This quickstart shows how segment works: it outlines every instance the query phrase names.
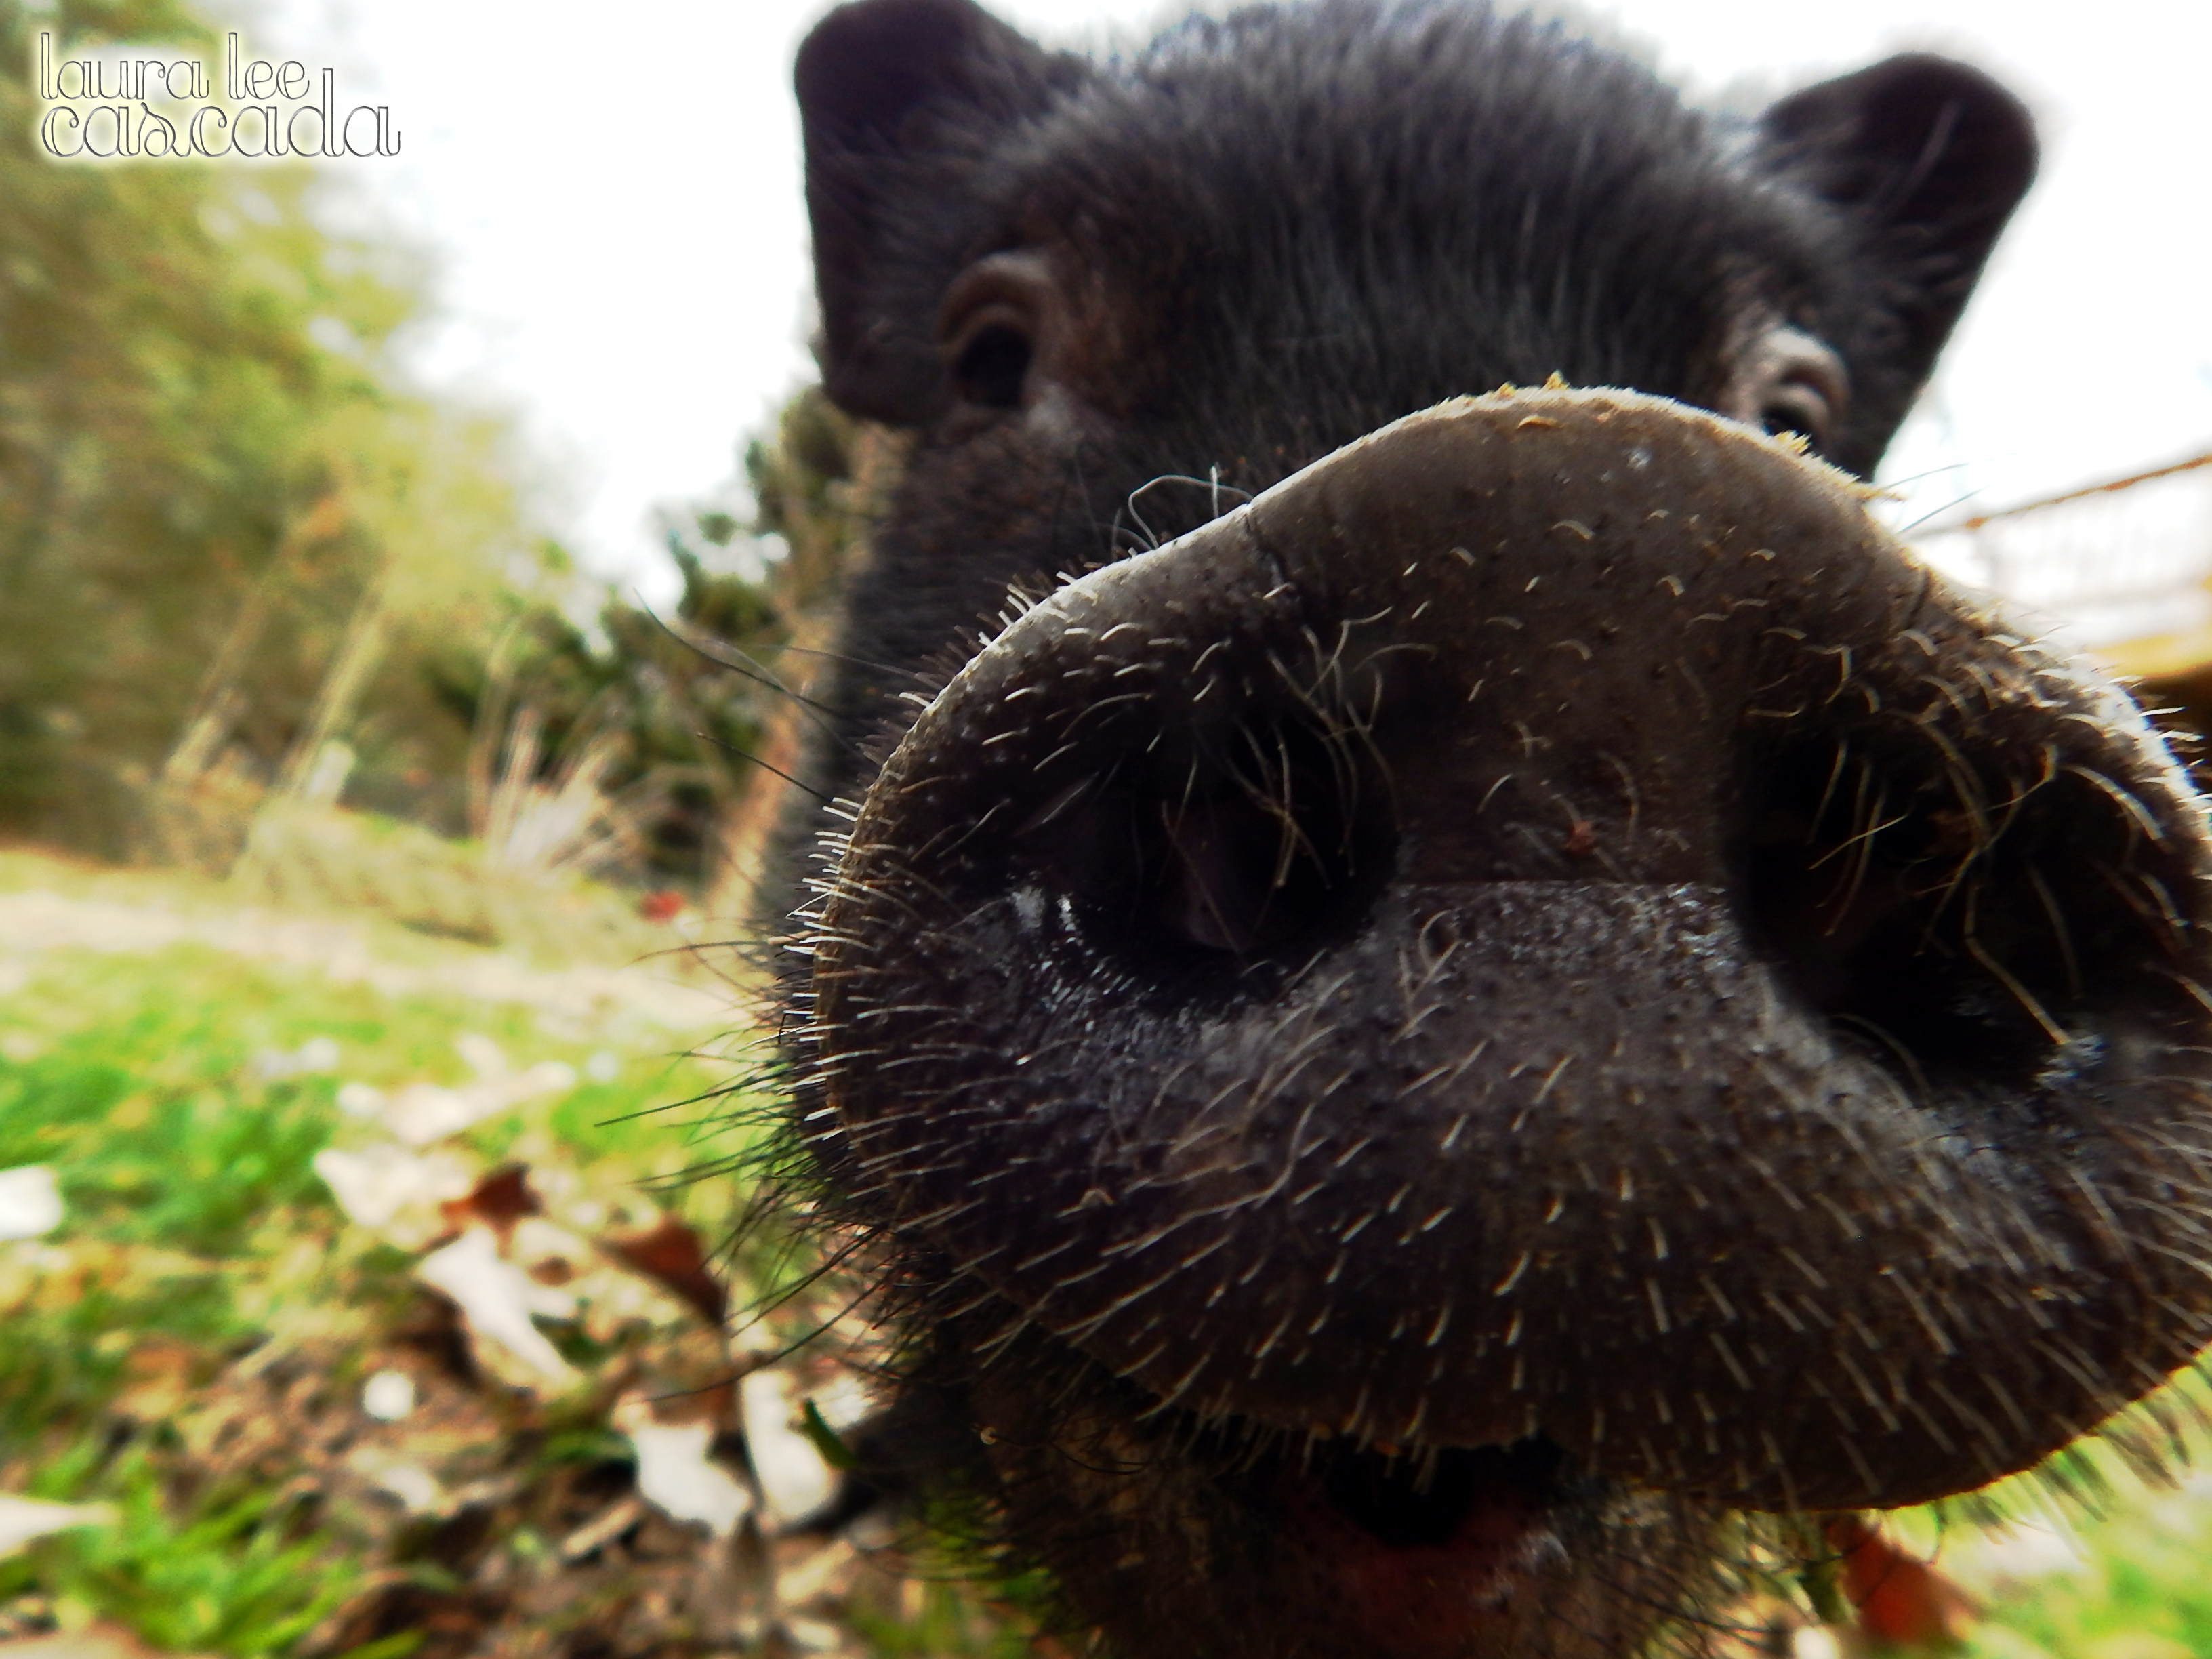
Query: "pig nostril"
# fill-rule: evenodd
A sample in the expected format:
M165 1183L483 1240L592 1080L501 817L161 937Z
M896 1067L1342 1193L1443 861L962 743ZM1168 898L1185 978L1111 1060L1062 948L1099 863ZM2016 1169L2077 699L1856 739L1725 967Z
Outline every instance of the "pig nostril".
M1965 945L1960 926L1976 907L1973 831L1937 773L1853 755L1843 744L1814 744L1773 762L1744 839L1741 864L1751 918L1765 947L1803 1000L1846 1030L1874 1040L1877 1058L1900 1066L1918 1088L1938 1073L2033 1070L2036 1027L2016 998L1990 994L1989 975Z
M1135 950L1188 958L1193 949L1240 957L1271 953L1315 935L1357 902L1375 862L1354 826L1335 821L1335 814L1297 815L1272 799L1242 793L1221 798L1164 801L1135 797L1119 803L1124 862L1109 875L1100 908L1118 914L1124 943Z
M1152 823L1139 830L1144 847L1136 922L1139 932L1170 949L1190 946L1243 957L1278 951L1317 934L1355 908L1385 861L1365 828L1334 812L1312 812L1303 817L1278 801L1242 795L1224 799L1154 805Z
M1243 956L1304 932L1317 897L1311 860L1301 858L1296 824L1279 820L1258 800L1239 799L1154 805L1152 825L1144 826L1146 842L1143 908L1153 929L1167 939Z
M2131 891L2155 888L2156 872L2140 866L2145 843L2110 794L2065 773L2018 791L1974 788L1954 765L1835 736L1767 757L1747 797L1734 865L1751 931L1794 992L1920 1097L1982 1079L2023 1085L2061 1060L2087 1056L2110 1010L2155 973L2170 942L2150 919L2156 908Z
M1338 751L1326 758L1300 733L1279 731L1249 745L1248 763L1234 770L1199 762L1177 779L1109 775L1073 811L1048 812L1049 823L1029 838L1049 884L1069 896L1092 935L1143 968L1170 972L1214 959L1243 960L1289 951L1354 921L1392 867L1395 830L1388 817L1387 793Z

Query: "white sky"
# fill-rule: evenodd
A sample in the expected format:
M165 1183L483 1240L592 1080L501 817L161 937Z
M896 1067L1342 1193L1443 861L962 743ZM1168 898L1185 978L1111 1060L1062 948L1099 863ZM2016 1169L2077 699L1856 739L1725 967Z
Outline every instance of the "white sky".
M634 0L621 8L549 0L265 0L246 46L338 70L338 104L388 102L402 156L339 162L441 258L447 321L421 344L422 374L520 409L538 451L554 519L590 568L665 600L673 580L650 524L653 503L701 497L732 475L737 446L811 369L804 343L811 305L789 61L822 0ZM1914 510L1937 510L1972 487L1992 506L2212 447L2212 3L2199 0L1856 0L1849 9L1759 0L1597 0L1587 12L1611 19L1693 95L1742 104L1911 46L1948 51L1996 72L2036 110L2045 141L2044 173L1954 342L1941 386L1891 453L1891 478L1952 468L1923 483ZM1189 8L1144 0L1000 0L999 13L1055 45L1132 39Z

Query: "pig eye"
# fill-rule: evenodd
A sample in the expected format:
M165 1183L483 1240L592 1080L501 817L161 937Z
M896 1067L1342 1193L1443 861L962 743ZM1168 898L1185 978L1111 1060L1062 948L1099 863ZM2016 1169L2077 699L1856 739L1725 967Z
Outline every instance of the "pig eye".
M1826 445L1833 418L1827 401L1816 388L1798 383L1786 383L1770 391L1759 411L1758 424L1771 435L1798 434L1817 449Z
M1849 392L1848 377L1838 356L1819 339L1795 328L1778 327L1766 331L1739 373L1722 405L1723 412L1774 435L1796 434L1817 451L1827 447L1845 411Z
M1012 409L1021 405L1033 355L1032 343L1027 332L1006 316L994 314L977 319L957 344L951 371L955 393L965 402L993 408Z
M1015 410L1024 405L1040 348L1060 310L1060 299L1045 258L1033 251L1014 250L989 255L963 270L948 290L939 317L939 332L953 394L965 404L991 410Z

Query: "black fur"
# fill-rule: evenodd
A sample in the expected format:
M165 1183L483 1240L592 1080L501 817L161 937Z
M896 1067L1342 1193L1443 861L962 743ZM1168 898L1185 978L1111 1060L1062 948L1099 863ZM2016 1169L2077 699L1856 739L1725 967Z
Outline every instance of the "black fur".
M2009 94L1966 66L1908 57L1785 99L1757 126L1735 127L1688 108L1638 65L1579 40L1559 26L1442 3L1259 8L1180 26L1127 65L1104 67L1042 51L963 0L877 0L831 13L798 61L829 390L848 410L918 432L912 474L852 603L851 654L879 664L923 662L996 610L1009 584L1120 556L1127 494L1159 475L1209 476L1248 494L1399 414L1505 383L1629 386L1714 407L1756 331L1770 318L1830 342L1846 362L1854 395L1825 453L1850 471L1869 472L1928 373L2035 161L2028 118ZM937 333L945 290L964 265L995 250L1039 244L1058 248L1106 343L1075 380L1097 422L1048 457L982 433L952 397ZM885 688L860 673L834 689L843 736L859 741L880 721ZM842 751L824 748L809 782L834 794L850 781ZM1187 526L1199 507L1188 490L1146 517L1156 532ZM940 459L972 454L951 483Z
M1626 386L1804 431L1837 465L1869 473L1910 406L2035 165L2029 119L2008 94L1963 64L1908 56L1794 95L1747 125L1691 110L1638 64L1553 25L1454 4L1331 0L1183 23L1126 64L1048 52L963 0L862 0L830 14L797 64L829 392L848 411L910 434L905 477L852 586L843 657L823 690L830 720L802 769L813 797L857 799L913 712L897 696L959 665L1018 582L1041 588L1188 530L1354 439L1417 409L1510 383ZM888 1315L908 1336L902 1437L1058 1572L1080 1620L1102 1620L1133 1659L1448 1655L1475 1650L1389 1588L1415 1558L1383 1553L1331 1589L1382 1537L1413 1550L1435 1483L1475 1482L1494 1511L1552 1516L1577 1566L1508 1561L1553 1599L1485 1608L1480 1650L1519 1659L1627 1652L1721 1606L1735 1522L1697 1497L1658 1498L1589 1477L1539 1443L1431 1451L1401 1468L1391 1449L1184 1418L1024 1317L930 1243L829 1127L804 1126L823 1207L881 1245ZM786 825L781 854L794 902L807 848L829 822L810 805ZM803 1049L810 988L798 975L787 988ZM803 1089L802 1114L827 1098L818 1075Z

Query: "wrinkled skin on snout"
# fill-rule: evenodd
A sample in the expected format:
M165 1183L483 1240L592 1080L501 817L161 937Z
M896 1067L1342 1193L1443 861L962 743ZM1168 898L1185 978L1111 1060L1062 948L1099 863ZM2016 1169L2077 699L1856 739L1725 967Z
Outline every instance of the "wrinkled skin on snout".
M1792 96L1742 129L1687 112L1638 68L1547 29L1451 8L1328 6L1189 27L1113 70L1042 51L959 0L866 0L830 15L799 58L828 387L851 410L911 432L907 472L860 574L806 782L847 805L793 822L823 853L789 995L801 1082L795 1118L821 1209L869 1241L903 1379L871 1449L879 1478L979 1501L1017 1557L1052 1569L1071 1620L1128 1658L1626 1655L1726 1622L1743 1513L1795 1517L1926 1501L2030 1466L2155 1388L2207 1340L2209 839L2196 795L2131 702L1929 576L1868 519L1863 487L2033 167L2025 115L1974 70L1906 58ZM1018 583L1038 601L982 633Z

